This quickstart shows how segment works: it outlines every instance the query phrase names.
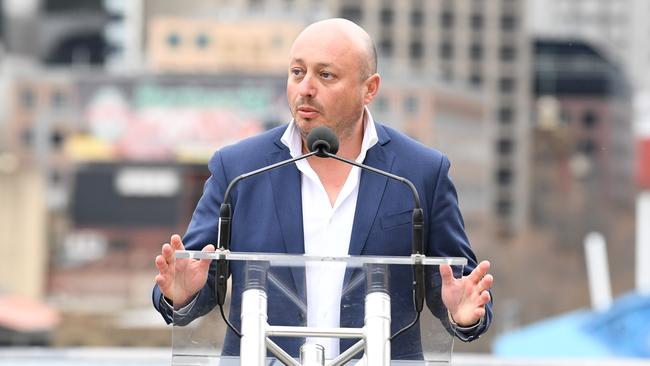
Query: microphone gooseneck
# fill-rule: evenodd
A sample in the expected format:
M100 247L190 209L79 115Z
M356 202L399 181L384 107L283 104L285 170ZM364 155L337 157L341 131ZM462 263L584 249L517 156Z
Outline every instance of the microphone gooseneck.
M224 198L220 208L218 227L218 241L217 248L220 250L229 250L231 237L232 215L232 209L229 202L230 194L234 186L239 182L249 177L284 166L320 153L331 152L336 153L338 150L338 140L332 131L326 128L327 132L318 128L314 128L307 137L307 141L311 141L309 153L273 164L235 177L228 185L224 194ZM224 315L223 308L227 295L227 280L229 276L229 267L228 260L224 259L217 259L215 287L217 298L217 303L220 308L222 317L228 326L240 339L241 335L228 320Z
M332 158L360 168L398 181L408 186L413 196L415 206L412 216L412 255L424 255L424 234L425 230L423 209L421 207L419 195L416 188L412 182L405 178L335 155L338 150L339 145L337 136L327 126L319 126L312 130L313 135L308 136L308 145L312 152L316 152L316 156ZM424 304L425 292L425 278L423 265L419 262L413 265L414 278L413 283L413 293L415 309L417 314L413 322L391 336L391 340L401 334L406 330L416 324L419 319Z

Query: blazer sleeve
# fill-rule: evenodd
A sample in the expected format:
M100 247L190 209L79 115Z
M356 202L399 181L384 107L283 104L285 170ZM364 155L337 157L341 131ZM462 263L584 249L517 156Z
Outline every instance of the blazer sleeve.
M427 239L427 255L441 257L462 257L467 258L467 265L463 267L462 274L458 269L454 269L454 276L458 278L463 275L468 275L477 265L477 260L465 232L464 223L458 204L457 192L449 176L450 163L448 158L443 155L437 168L437 172L434 176L433 193L429 202L429 210ZM492 319L492 299L486 306L486 314L480 325L473 329L470 333L460 332L449 322L447 311L442 302L441 295L441 280L437 265L434 270L428 272L427 278L428 282L427 286L428 292L427 305L433 313L443 324L448 331L464 341L473 341L487 331Z

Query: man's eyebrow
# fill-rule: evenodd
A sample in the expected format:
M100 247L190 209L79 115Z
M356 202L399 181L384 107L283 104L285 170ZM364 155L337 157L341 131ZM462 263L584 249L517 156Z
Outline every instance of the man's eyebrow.
M316 64L317 67L322 68L332 67L334 65L331 63L322 62ZM296 58L298 59L293 59L291 60L291 64L297 63L302 65L306 64L304 60L300 58Z

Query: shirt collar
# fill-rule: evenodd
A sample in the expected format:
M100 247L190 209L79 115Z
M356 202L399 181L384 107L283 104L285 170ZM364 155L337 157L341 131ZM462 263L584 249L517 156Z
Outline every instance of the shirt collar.
M364 107L364 115L363 119L364 125L364 132L361 149L360 153L356 160L357 162L361 163L365 158L367 151L378 142L378 137L373 117L367 107ZM302 155L302 139L299 131L295 124L295 120L292 119L281 138L282 143L289 148L291 157L296 157Z

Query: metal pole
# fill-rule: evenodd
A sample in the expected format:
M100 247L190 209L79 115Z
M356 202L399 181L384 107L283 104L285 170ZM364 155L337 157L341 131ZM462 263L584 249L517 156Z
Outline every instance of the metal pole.
M244 291L242 299L241 325L241 331L242 335L240 343L241 365L260 366L265 365L266 351L267 304L267 296L265 291L260 289L251 289Z
M300 364L303 366L324 366L325 359L324 352L324 347L318 344L312 343L306 343L301 346L300 351Z
M391 353L390 346L390 334L391 312L390 296L387 293L380 291L368 293L365 299L365 354L367 361L367 365L378 366L389 366Z

